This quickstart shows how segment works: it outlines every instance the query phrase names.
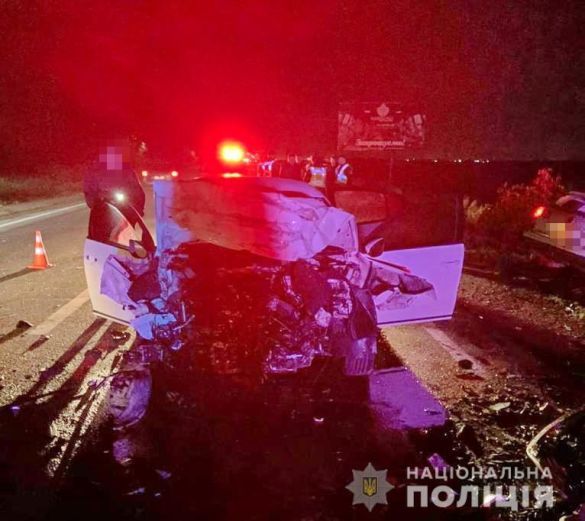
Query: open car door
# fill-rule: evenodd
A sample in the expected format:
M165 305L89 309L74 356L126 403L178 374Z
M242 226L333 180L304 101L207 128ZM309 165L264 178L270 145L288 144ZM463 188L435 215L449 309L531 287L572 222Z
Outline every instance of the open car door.
M381 193L347 188L334 193L335 205L355 215L356 217L361 250L373 261L376 276L372 287L377 313L378 325L394 325L451 319L453 313L463 266L464 248L461 238L462 210L460 198L452 194L423 196L419 194L409 202L400 192Z
M145 270L149 266L155 248L152 237L141 218L133 208L126 206L122 210L110 203L102 201L94 205L90 213L88 234L84 249L84 266L88 290L94 313L99 316L124 324L129 324L134 317L132 305L122 284L126 280L132 277L132 271L125 267L143 264ZM108 276L104 277L104 270L108 270ZM130 221L137 223L133 227Z

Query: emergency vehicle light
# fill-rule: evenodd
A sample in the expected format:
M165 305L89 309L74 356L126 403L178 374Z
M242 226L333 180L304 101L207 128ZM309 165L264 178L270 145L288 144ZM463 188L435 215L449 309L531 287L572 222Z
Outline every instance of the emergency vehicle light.
M232 142L225 142L220 145L219 150L219 156L222 161L228 163L237 163L242 162L245 156L245 151L242 145L238 143Z

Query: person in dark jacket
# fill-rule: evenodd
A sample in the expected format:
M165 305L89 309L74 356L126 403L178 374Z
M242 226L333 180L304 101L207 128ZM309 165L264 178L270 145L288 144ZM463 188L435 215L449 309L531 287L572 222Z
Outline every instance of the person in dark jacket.
M334 193L336 174L337 159L334 155L330 155L328 159L327 167L326 188L326 192L328 197L332 202L334 199Z
M107 146L101 151L97 165L85 172L83 187L86 202L89 208L93 208L98 201L110 201L117 205L134 226L136 218L132 218L132 212L127 212L123 209L128 206L135 209L140 216L144 216L145 204L145 193L136 173L130 166L130 150L119 144Z
M295 154L290 154L290 152L287 156L287 161L282 166L280 173L280 177L285 178L298 180L302 180L302 167L298 160L298 156Z

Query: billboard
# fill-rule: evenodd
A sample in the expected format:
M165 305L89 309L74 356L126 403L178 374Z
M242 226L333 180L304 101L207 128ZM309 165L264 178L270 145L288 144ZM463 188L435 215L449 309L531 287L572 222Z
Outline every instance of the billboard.
M338 151L388 150L397 150L420 147L424 144L426 121L425 115L415 110L409 110L399 104L388 102L360 102L356 103L341 103L338 118Z

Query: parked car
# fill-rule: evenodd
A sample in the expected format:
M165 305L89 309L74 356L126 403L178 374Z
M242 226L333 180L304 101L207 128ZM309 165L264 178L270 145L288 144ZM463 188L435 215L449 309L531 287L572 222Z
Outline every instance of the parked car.
M585 270L585 192L572 192L558 199L555 204L549 207L539 206L533 210L534 223L533 228L524 234L530 245L555 261Z

